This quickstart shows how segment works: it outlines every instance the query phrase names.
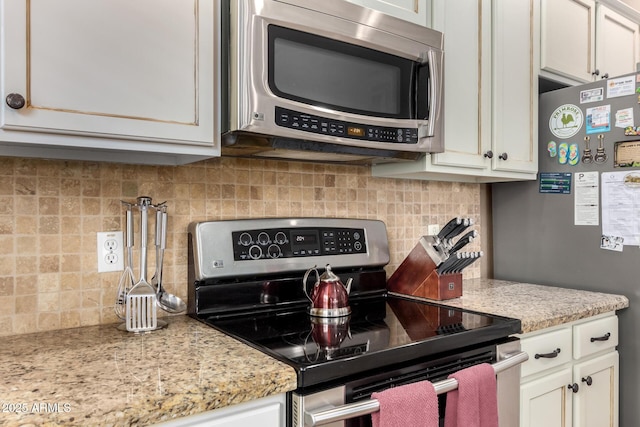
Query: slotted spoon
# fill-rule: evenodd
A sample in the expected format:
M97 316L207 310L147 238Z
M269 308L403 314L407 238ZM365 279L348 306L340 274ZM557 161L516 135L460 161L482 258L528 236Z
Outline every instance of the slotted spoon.
M157 329L157 321L156 294L154 288L146 281L147 257L147 247L148 208L151 203L151 198L145 197L139 197L138 200L141 214L140 275L140 279L131 289L127 295L126 302L126 330L134 332L145 332Z

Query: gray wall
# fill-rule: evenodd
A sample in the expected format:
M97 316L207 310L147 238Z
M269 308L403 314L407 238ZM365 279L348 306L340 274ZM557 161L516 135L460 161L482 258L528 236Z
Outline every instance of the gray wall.
M640 247L625 246L622 253L599 249L600 227L573 225L573 195L541 195L538 191L537 182L520 182L514 183L494 184L492 189L493 209L494 278L563 287L627 295L630 301L630 307L619 312L620 341L618 348L620 355L620 427L637 427L640 419L640 406L637 401L640 394Z

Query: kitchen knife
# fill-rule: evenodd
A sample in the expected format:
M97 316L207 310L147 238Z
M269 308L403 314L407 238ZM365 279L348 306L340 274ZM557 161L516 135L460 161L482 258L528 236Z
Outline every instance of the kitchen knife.
M443 274L451 274L457 268L455 267L459 265L470 255L466 252L457 252L456 255L455 260L445 269L443 269Z
M465 252L462 254L467 254L460 261L453 266L449 272L449 274L453 274L458 273L462 270L463 266L463 265L467 264L471 260L475 253L471 252Z
M457 236L467 229L470 226L474 224L473 219L469 218L464 218L454 229L444 236L444 240L445 239L449 240Z
M444 274L448 270L456 263L461 259L461 253L457 253L450 256L444 261L438 265L436 269L437 273L441 275Z
M464 260L465 262L461 263L457 268L456 272L462 272L462 270L470 265L478 259L483 256L483 251L479 251L481 252L474 252L474 256Z
M449 221L439 232L436 237L441 241L459 225L463 222L463 218L455 217Z
M477 231L473 230L463 236L451 247L450 252L456 252L460 250L469 243L473 241L477 236Z

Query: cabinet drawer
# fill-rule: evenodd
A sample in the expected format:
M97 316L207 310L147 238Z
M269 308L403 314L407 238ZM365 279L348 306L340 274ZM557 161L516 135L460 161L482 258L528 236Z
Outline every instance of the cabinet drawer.
M572 358L572 329L566 328L528 338L521 339L522 350L527 352L529 356L529 360L522 365L521 375L523 377L570 362Z
M606 349L613 348L618 345L618 319L616 315L605 318L588 322L574 326L573 358L578 359Z

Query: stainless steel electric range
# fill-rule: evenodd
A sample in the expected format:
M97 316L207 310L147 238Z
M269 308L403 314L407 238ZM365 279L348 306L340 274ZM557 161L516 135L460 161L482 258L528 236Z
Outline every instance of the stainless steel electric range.
M508 337L520 331L519 320L456 309L387 292L385 266L390 261L385 223L373 220L317 218L268 218L258 219L198 222L189 225L189 295L188 308L190 315L292 366L297 373L297 389L288 396L288 426L314 425L313 411L329 404L339 409L342 405L369 401L372 392L420 380L439 381L457 370L479 363L494 363L519 350L519 342ZM323 318L309 316L310 303L303 289L303 273L317 265L321 270L327 263L343 282L352 279L349 301L350 316ZM346 410L344 414L327 418L339 420L331 426L370 426L370 416ZM517 396L518 379L503 382L498 375L500 390L506 396ZM446 399L443 393L439 407L444 411Z

